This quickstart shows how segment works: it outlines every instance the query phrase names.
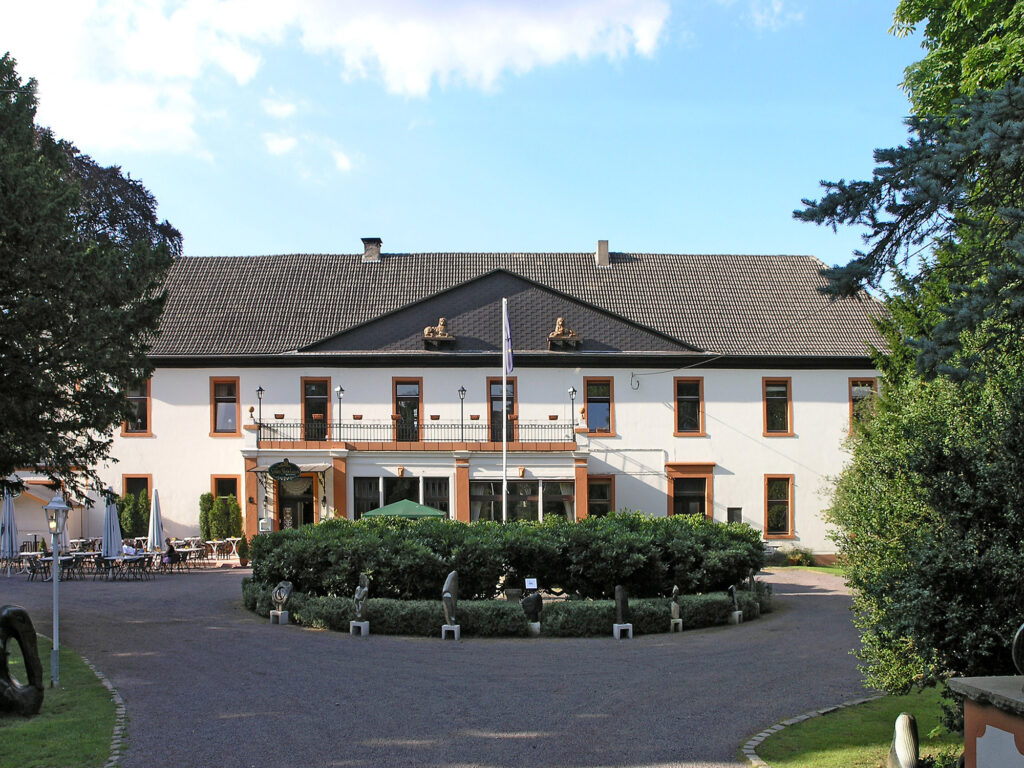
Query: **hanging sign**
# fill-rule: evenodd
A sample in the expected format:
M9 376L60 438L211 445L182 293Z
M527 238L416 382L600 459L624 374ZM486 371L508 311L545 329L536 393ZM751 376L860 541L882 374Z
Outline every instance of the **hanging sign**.
M286 458L282 461L269 466L267 471L269 476L273 479L279 481L287 481L297 479L301 474L301 469Z

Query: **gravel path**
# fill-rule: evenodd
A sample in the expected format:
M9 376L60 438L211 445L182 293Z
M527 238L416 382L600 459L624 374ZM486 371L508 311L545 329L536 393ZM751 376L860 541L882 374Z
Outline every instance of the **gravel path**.
M338 633L274 626L242 609L240 597L241 570L224 569L167 576L143 583L70 582L61 584L61 643L85 655L112 681L125 700L128 716L125 768L157 766L446 766L499 768L529 766L684 766L690 768L746 765L737 755L742 742L766 726L796 714L864 695L850 650L857 642L849 611L850 600L839 578L808 572L781 572L764 577L776 586L776 612L748 624L618 642L608 639L465 640L459 644L427 639L377 636L361 639ZM0 576L0 602L26 606L38 631L50 634L51 585Z

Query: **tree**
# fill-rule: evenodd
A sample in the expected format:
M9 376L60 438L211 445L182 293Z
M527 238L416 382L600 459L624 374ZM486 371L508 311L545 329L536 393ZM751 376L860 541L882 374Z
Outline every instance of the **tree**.
M213 539L211 532L211 513L214 503L214 497L212 493L207 492L200 495L199 506L200 510L199 515L200 534L203 541L208 541Z
M210 514L210 534L213 540L223 540L230 536L231 530L231 526L230 515L226 497L216 497L213 504Z
M241 537L243 534L243 519L240 504L235 496L232 494L227 497L227 507L228 517L230 521L230 537Z
M109 455L112 431L129 415L126 391L149 376L153 368L145 355L158 324L164 298L160 283L173 259L181 254L181 236L171 225L156 218L156 201L139 182L123 175L118 167L104 168L36 124L36 81L20 82L10 55L0 56L0 383L0 488L13 484L7 479L17 467L35 466L69 490L81 493L88 482L97 480L94 468Z
M900 37L914 31L921 22L927 21L923 31L923 46L928 52L925 57L906 68L903 85L917 114L947 114L956 99L971 95L977 90L996 89L1024 72L1024 7L1016 0L902 0L895 11L892 31Z

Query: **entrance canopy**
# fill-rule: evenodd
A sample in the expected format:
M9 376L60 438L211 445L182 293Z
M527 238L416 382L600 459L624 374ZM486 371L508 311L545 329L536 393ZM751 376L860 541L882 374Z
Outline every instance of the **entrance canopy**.
M362 517L392 516L410 519L429 518L446 518L445 513L441 511L407 499L403 499L379 508L365 512Z

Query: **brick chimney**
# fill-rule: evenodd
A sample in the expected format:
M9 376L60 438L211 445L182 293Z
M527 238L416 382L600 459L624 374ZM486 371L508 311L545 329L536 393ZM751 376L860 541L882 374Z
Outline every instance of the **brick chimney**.
M376 263L380 261L381 249L382 242L381 238L373 237L365 237L361 239L364 246L364 252L361 259L363 263L371 262Z
M598 240L597 245L597 249L595 255L595 264L599 267L610 267L608 243L608 240Z

